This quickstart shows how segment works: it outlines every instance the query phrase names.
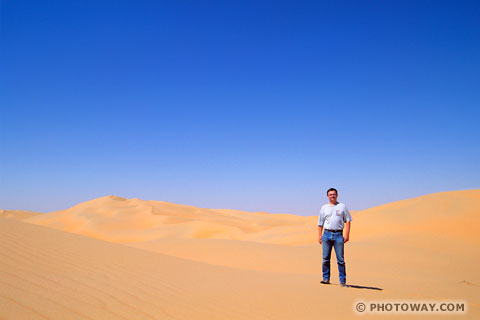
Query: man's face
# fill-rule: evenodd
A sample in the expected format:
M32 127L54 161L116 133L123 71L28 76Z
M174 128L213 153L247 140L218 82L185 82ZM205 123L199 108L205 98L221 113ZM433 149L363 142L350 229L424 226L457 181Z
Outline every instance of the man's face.
M327 195L327 196L329 199L331 203L336 203L337 201L337 193L334 191L329 191Z

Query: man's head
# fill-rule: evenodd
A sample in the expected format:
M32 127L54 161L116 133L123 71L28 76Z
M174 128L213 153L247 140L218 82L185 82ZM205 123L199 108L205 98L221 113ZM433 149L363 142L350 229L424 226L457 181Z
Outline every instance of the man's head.
M327 196L331 204L336 204L337 202L338 193L336 189L335 188L331 188L327 190Z

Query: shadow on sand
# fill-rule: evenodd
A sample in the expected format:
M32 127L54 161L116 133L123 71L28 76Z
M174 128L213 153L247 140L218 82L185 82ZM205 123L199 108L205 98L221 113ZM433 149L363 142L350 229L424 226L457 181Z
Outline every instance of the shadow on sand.
M365 286L355 285L347 284L347 287L350 288L360 289L377 290L383 290L382 288L374 287Z

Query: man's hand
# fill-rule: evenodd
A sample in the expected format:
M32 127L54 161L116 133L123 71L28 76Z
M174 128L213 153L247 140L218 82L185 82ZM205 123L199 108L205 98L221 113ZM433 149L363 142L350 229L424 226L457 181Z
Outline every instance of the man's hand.
M318 240L319 244L322 244L322 240L323 226L320 226L319 224L318 229Z
M351 225L351 221L347 221L349 222L346 222L345 226L345 230L344 243L348 242L349 240L350 229Z

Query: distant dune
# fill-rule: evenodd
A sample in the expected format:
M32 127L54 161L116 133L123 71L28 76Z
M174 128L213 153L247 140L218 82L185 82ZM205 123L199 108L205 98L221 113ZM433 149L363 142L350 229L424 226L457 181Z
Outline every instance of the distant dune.
M316 230L315 219L286 214L271 214L256 212L248 212L235 210L207 209L158 201L148 201L137 199L127 199L114 196L108 196L81 203L69 209L35 216L24 220L26 222L84 235L113 242L133 243L163 239L216 239L245 240L266 243L289 244L303 244L312 242L311 233Z
M0 253L3 258L0 267L0 318L53 319L63 318L84 319L315 319L321 317L351 318L355 316L353 306L357 300L381 300L404 299L465 301L469 304L466 318L480 318L480 276L477 271L480 264L480 238L477 230L480 220L480 189L433 194L387 204L353 213L351 241L346 244L347 282L361 287L344 289L337 286L321 286L321 247L317 242L317 218L222 209L205 209L157 201L149 201L108 196L81 203L69 209L43 214L0 211ZM333 257L332 281L338 282L338 275Z
M0 210L0 218L4 218L17 220L21 220L41 214L41 213L29 211L15 210Z
M287 214L271 214L260 212L250 212L234 210L207 209L159 201L149 201L137 199L127 199L114 196L107 196L82 203L66 210L26 216L23 221L113 242L128 243L137 243L162 239L217 239L250 241L264 243L288 245L308 245L317 240L315 236L317 217L305 217ZM351 233L358 239L378 238L380 236L392 237L398 235L424 233L436 238L449 231L453 222L456 229L463 230L462 234L455 236L457 240L480 241L480 233L475 230L480 221L480 190L468 190L433 194L383 205L359 212L352 212L355 221ZM359 215L363 218L357 221Z
M431 194L415 198L386 204L362 211L362 216L355 229L361 237L378 237L382 234L387 237L400 236L406 236L410 237L421 233L425 236L436 238L452 238L454 242L461 241L478 243L480 239L480 234L477 229L480 223L480 190L446 192ZM455 236L451 233L456 229Z

